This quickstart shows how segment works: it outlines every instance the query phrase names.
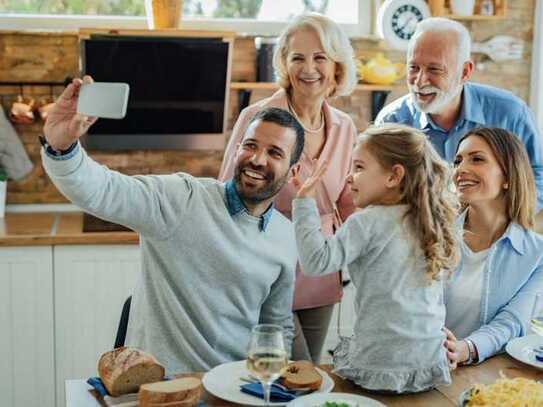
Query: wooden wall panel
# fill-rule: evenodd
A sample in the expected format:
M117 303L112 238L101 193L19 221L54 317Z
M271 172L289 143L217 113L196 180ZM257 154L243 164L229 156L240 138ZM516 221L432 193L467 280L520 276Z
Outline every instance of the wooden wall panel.
M39 34L9 32L0 34L0 82L36 82L40 81L53 82L63 82L67 76L76 76L79 70L79 55L78 40L76 34L68 35L59 33Z

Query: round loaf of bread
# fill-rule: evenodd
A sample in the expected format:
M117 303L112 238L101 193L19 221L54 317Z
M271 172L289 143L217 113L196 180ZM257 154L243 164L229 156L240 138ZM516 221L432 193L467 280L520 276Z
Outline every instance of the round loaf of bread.
M302 388L308 388L314 390L318 390L322 384L323 378L310 361L297 361L289 364L281 377L281 383L289 389Z
M110 395L115 397L124 394L136 392L142 384L160 381L163 380L165 370L153 356L138 349L126 347L121 347L105 353L101 356L98 362L98 372L99 376Z
M187 377L172 380L146 384L140 386L138 397L141 406L152 406L155 404L166 404L169 406L170 403L185 403L184 407L189 407L193 402L195 405L201 396L202 383L200 379L193 377Z

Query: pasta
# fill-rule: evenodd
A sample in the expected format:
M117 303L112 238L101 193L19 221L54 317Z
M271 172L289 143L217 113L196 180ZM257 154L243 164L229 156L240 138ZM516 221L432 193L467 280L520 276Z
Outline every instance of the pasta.
M488 385L475 384L468 397L465 406L472 407L486 406L499 407L543 407L543 385L531 380L523 378L508 379L504 378L498 379L495 383Z

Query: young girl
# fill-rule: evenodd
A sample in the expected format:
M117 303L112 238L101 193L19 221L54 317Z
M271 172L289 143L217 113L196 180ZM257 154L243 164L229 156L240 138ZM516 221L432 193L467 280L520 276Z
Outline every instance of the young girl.
M312 196L328 164L323 163L303 185L295 172L291 182L298 190L293 213L300 261L305 274L322 275L347 267L356 289L355 304L356 318L353 335L349 338L343 338L334 352L334 372L366 389L399 393L424 391L436 386L451 383L449 364L444 345L445 335L443 331L445 316L442 279L456 264L458 249L454 224L457 206L450 188L450 174L448 165L441 160L425 136L417 130L401 125L386 125L369 129L359 136L353 152L351 172L347 179L356 206L362 209L347 220L333 237L325 237L321 234L317 208Z

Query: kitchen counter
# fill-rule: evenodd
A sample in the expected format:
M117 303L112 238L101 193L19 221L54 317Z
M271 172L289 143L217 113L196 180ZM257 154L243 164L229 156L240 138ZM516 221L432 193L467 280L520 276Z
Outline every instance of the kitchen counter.
M0 247L13 246L29 246L99 244L139 244L139 236L134 232L83 232L83 213L79 212L61 213L6 213L4 218L0 220Z

